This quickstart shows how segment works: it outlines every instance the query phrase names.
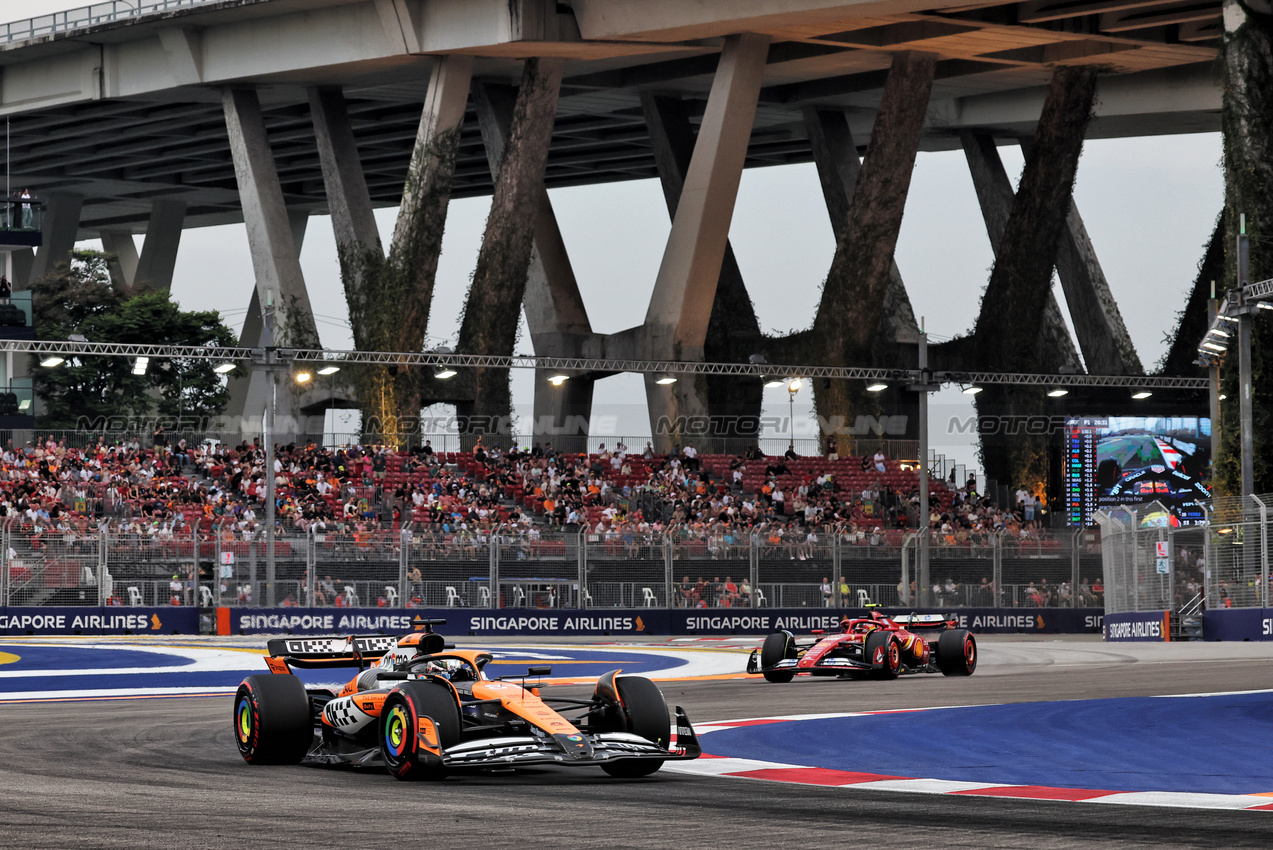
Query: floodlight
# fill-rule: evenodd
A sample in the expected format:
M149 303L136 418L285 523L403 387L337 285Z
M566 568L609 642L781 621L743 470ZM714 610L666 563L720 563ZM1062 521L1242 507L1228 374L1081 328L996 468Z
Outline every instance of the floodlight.
M1146 390L1142 390L1132 394L1132 398L1137 400L1141 400L1149 398L1152 394L1152 392Z
M570 377L566 375L558 374L550 377L548 380L554 386L562 386Z
M52 355L41 361L40 366L47 368L53 368L58 366L65 362L65 358L57 355Z
M794 394L800 390L803 384L803 378L791 378L787 383L787 388L789 393Z
M962 390L963 394L975 395L983 391L982 387L974 385L966 387Z
M144 356L138 356L135 361L132 370L132 374L136 376L140 376L145 374L147 370L150 357Z
M434 376L437 379L443 380L450 379L459 373L456 370L446 366L442 366L435 371Z
M661 375L656 379L655 383L659 385L668 385L676 383L678 379L676 377L668 375Z
M328 376L340 371L340 367L332 365L329 365L317 370L317 374L321 376Z
M769 388L776 388L784 386L786 382L782 378L776 377L764 377L764 387Z
M213 369L213 371L219 374L225 374L236 369L236 364L232 362L226 362L217 365Z
M1064 396L1068 394L1068 390L1063 388L1055 388L1047 392L1048 397L1056 398Z
M308 383L313 377L311 373L307 371L297 372L294 379L299 383Z
M876 382L867 386L866 390L869 392L880 392L885 390L888 388L888 384L884 383L880 383Z

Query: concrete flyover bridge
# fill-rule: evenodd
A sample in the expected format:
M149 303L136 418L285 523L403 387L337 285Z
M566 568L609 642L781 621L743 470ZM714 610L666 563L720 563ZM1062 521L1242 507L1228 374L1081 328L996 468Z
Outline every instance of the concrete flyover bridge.
M467 354L512 355L520 306L537 354L566 357L743 362L759 351L775 362L912 367L917 324L892 256L917 151L964 149L1003 274L998 302L1019 325L1005 339L1047 340L1046 350L1018 356L1014 369L1133 375L1143 371L1068 191L1083 139L1219 130L1221 93L1212 71L1222 31L1220 2L1172 0L877 0L644 0L145 0L93 6L98 12L0 25L0 111L11 119L14 184L36 186L47 205L40 250L12 250L6 271L23 287L44 276L78 239L102 237L118 278L167 289L184 228L245 222L257 279L242 343L261 344L263 305L274 305L277 343L304 347L318 338L298 254L310 214L332 215L357 348L420 351L428 321L448 199L492 193L493 207L469 297L457 350ZM727 236L743 167L816 162L837 239L835 258L811 330L783 338L763 338ZM614 335L593 332L545 188L654 177L662 183L673 225L643 322ZM665 384L646 375L651 424L664 449L690 435L656 428L696 417L732 423L759 414L759 382L722 377ZM510 404L504 371L474 369L448 382L388 373L368 377L394 414L436 399L454 402L476 422L497 421ZM578 373L559 389L537 380L535 420L585 422L597 373ZM1002 317L981 317L972 347L933 353L937 366L1003 368L1001 352L978 342ZM267 377L258 373L233 387L234 413L250 420L266 405ZM819 414L848 410L858 396L847 381L815 386ZM998 156L998 144L1026 145L1028 166L1016 199ZM380 245L371 210L402 205L392 244ZM1056 266L1076 332L1072 338L1047 285ZM147 235L140 256L129 235Z

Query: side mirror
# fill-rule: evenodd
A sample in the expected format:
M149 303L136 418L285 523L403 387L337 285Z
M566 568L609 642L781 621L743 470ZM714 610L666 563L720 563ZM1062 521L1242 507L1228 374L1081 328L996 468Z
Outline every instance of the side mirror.
M537 666L533 667L528 667L527 676L546 676L551 674L551 666Z

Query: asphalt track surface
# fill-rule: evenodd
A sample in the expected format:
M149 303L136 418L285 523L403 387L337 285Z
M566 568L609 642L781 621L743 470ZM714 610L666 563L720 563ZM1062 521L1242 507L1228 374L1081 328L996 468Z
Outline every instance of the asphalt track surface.
M0 829L5 846L26 848L311 846L564 847L720 848L725 847L1014 848L1196 846L1219 848L1273 845L1273 813L902 794L687 775L664 770L645 780L614 780L593 769L551 769L462 776L439 783L402 784L380 771L247 766L238 755L231 735L231 698L227 697L0 705ZM668 702L684 705L696 722L775 715L1238 691L1273 687L1273 652L1258 644L1121 647L1089 642L1031 643L985 640L978 674L965 680L923 675L886 683L807 680L776 686L753 680L664 682ZM1266 764L1273 759L1273 741L1251 740L1250 757ZM1185 774L1200 767L1195 763L1164 763L1162 771ZM562 694L587 694L590 687L562 686Z

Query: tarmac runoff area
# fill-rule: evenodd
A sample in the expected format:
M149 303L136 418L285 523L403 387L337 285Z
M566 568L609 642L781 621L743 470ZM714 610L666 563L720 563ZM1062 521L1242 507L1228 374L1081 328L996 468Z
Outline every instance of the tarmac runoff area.
M706 757L668 765L648 780L615 781L594 770L543 769L455 777L439 784L401 785L379 771L328 770L308 767L254 768L242 763L231 740L229 694L242 676L263 671L263 638L0 638L0 715L9 731L0 744L0 827L26 847L171 846L170 827L178 811L192 848L261 840L333 847L371 818L379 832L413 828L401 801L418 798L430 822L464 823L478 807L488 824L514 821L519 846L573 846L607 833L613 846L664 847L695 842L732 846L821 846L853 834L875 847L1096 846L1268 846L1273 820L1273 645L1254 643L1107 644L1088 637L980 637L980 665L973 677L910 676L891 682L802 679L781 686L738 674L759 638L537 639L461 638L460 647L487 647L507 676L534 664L551 664L556 681L579 683L615 666L659 680L669 704L684 705L699 731ZM444 829L433 844L472 847L474 835ZM586 695L587 683L547 687L545 694Z

